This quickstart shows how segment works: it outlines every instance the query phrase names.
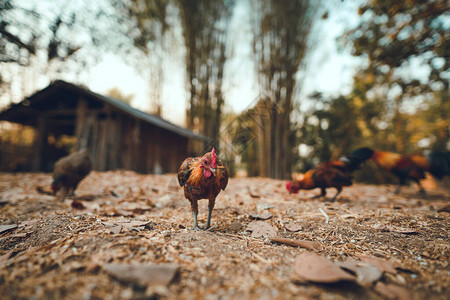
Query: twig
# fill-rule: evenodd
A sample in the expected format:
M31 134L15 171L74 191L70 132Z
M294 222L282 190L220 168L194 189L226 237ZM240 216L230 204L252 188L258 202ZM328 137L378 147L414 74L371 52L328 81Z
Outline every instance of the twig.
M325 211L321 208L319 208L319 210L326 219L326 223L327 225L329 221L329 217Z

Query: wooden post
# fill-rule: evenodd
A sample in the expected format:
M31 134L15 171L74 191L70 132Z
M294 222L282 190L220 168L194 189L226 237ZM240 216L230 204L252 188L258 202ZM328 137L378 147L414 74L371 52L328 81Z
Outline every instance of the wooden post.
M87 147L88 145L88 140L86 136L83 136L84 130L87 124L86 123L87 103L85 99L79 98L78 103L77 101L76 116L76 120L75 135L77 139L76 150L79 150Z
M32 159L32 164L31 169L34 173L35 172L41 171L42 165L42 163L43 149L46 142L45 140L47 136L46 133L46 123L45 116L41 115L39 115L37 121L37 133L35 137L34 144L33 148L35 149L35 154Z

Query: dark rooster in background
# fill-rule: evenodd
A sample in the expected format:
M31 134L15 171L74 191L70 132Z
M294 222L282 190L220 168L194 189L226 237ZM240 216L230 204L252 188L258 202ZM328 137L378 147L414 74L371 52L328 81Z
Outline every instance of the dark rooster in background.
M330 201L334 201L338 195L342 192L342 187L352 185L352 172L359 168L359 165L371 157L372 153L365 151L361 151L358 149L336 161L328 162L319 165L315 168L308 171L292 182L288 181L286 185L287 190L291 193L298 193L299 190L308 190L317 188L321 188L321 194L314 197L313 198L321 197L326 195L326 188L333 187L337 189L337 193L335 195Z
M425 172L428 172L440 180L445 176L450 176L450 152L439 152L435 151L425 155L402 155L397 153L373 150L369 148L361 148L357 149L371 154L371 159L381 168L394 174L399 178L400 182L395 192L397 194L399 193L402 186L405 185L407 180L413 180L418 184L420 193L425 194L425 192L419 180L425 179Z
M70 190L73 194L81 180L89 174L92 168L92 163L87 149L83 149L79 151L74 153L73 153L58 160L55 163L53 175L53 182L51 186L54 196L59 192L58 198L62 200L66 197Z
M189 158L185 159L180 168L178 174L178 181L180 186L184 187L184 193L186 198L190 201L194 220L194 230L198 230L197 218L198 212L198 200L203 199L209 199L209 208L208 217L205 230L210 227L211 215L215 204L215 200L220 191L226 188L228 181L228 173L226 168L217 157L214 147L211 152L207 153L201 157Z

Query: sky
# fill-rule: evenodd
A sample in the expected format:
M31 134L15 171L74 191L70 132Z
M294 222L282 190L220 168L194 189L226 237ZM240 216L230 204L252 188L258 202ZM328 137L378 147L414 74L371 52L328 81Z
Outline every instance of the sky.
M329 7L322 8L322 12L329 11L328 19L322 19L313 26L311 38L315 46L310 53L308 65L299 71L304 78L302 89L296 98L301 100L311 93L318 91L326 95L337 95L350 92L352 84L352 77L359 60L351 56L348 49L339 52L336 40L344 31L355 26L359 19L357 13L359 1L349 1L332 0L323 2ZM225 97L225 106L224 111L238 113L250 107L254 104L259 91L255 76L255 68L252 57L249 10L249 1L236 1L236 6L231 22L228 48L229 56L225 69L223 90ZM98 64L86 69L80 75L64 74L63 79L72 80L76 83L83 84L95 92L103 94L114 88L118 88L122 94L134 96L132 105L145 111L151 111L149 96L151 92L145 78L137 71L118 56L113 54L105 54L102 60ZM176 51L169 56L165 57L163 62L164 76L162 91L162 112L164 118L181 126L185 126L185 114L187 98L183 60L184 51ZM40 89L49 84L50 78L39 75L35 89ZM181 32L175 32L174 37L180 44L182 40ZM175 45L181 49L183 44Z
M313 38L321 37L315 41L315 48L311 51L309 63L306 69L302 71L305 77L302 90L299 97L304 97L313 92L319 91L326 95L336 95L349 92L352 85L352 77L358 60L351 56L348 49L339 52L336 40L345 30L356 25L358 21L357 9L359 1L340 1L334 0L329 2L331 6L328 18L319 22L313 29ZM229 58L226 65L224 78L225 111L238 113L250 107L254 102L259 92L254 73L255 68L252 60L250 28L248 13L249 9L247 1L237 1L235 11L230 25L229 48ZM144 78L131 66L127 65L120 57L112 54L107 54L100 63L85 72L82 77L89 88L98 93L105 93L116 86L122 93L134 95L132 105L146 111L150 110L149 95L150 89ZM162 93L163 117L179 125L185 125L185 112L187 99L183 58L179 56L165 59L164 66L165 73Z

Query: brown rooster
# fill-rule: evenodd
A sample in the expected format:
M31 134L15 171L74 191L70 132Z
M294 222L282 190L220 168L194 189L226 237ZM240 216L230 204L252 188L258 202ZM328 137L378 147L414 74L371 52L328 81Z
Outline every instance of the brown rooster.
M437 151L431 152L427 155L402 155L397 153L373 150L369 148L362 148L359 150L371 153L371 159L381 168L392 173L398 177L400 182L395 192L397 194L399 193L402 186L405 185L408 179L415 181L419 188L420 193L425 194L425 191L419 181L425 178L425 172L428 172L440 180L445 176L450 176L450 152L439 152Z
M92 163L87 149L83 149L79 151L71 154L62 158L55 162L54 170L53 175L53 182L51 186L54 196L59 192L58 198L62 200L66 197L70 190L73 195L80 181L89 174L92 168Z
M337 193L335 195L330 201L334 201L338 195L342 192L342 187L352 185L352 172L360 167L358 166L371 157L371 154L364 151L359 151L355 150L347 156L342 157L337 161L327 162L319 165L315 168L308 171L292 182L288 180L286 187L289 193L298 193L299 190L308 190L317 188L321 188L321 194L314 197L313 198L321 197L326 195L326 188L333 187L337 189Z
M209 199L209 208L208 217L205 230L210 227L211 215L215 204L215 200L220 191L226 188L228 181L228 173L226 168L217 157L214 147L211 152L207 153L201 157L189 158L185 159L180 168L178 174L178 181L180 186L184 187L184 193L186 198L190 201L194 220L194 230L198 230L197 218L198 212L198 205L197 201L201 199Z

